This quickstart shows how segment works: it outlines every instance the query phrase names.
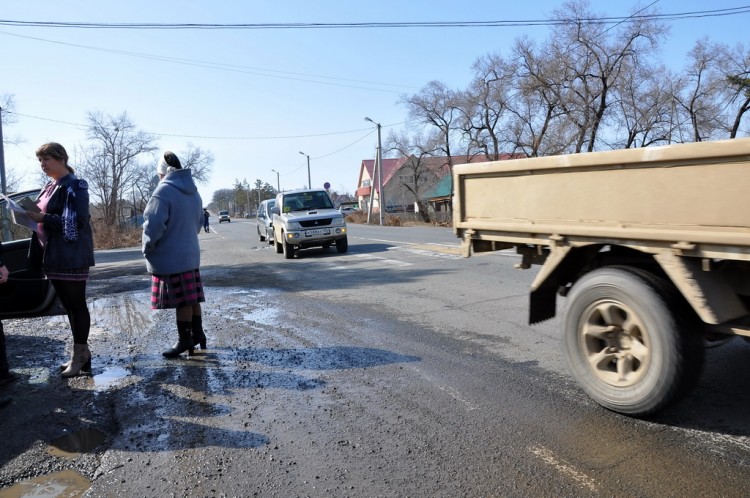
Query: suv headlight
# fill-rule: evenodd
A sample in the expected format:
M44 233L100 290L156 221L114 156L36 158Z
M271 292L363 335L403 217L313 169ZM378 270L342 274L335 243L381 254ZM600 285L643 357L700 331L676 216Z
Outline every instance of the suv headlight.
M287 229L290 230L301 230L301 225L297 222L288 222L287 225Z

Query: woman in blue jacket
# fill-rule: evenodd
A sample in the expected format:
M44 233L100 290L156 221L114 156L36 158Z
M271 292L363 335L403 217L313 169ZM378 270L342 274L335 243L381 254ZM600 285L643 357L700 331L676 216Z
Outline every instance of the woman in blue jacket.
M41 213L29 213L30 217L38 223L38 230L33 233L29 251L29 259L31 268L41 268L51 282L61 302L66 309L73 336L73 350L71 360L61 365L63 378L91 373L91 355L88 345L90 316L86 301L86 286L89 275L89 268L94 265L93 235L90 221L88 183L84 180L77 178L72 167L68 165L68 154L62 145L52 142L41 146L35 151L42 170L51 180L42 190L36 201Z
M204 222L202 201L189 169L183 169L179 160L174 153L167 151L162 154L157 169L160 182L148 202L144 212L142 247L148 270L152 275L151 309L175 309L178 334L178 340L172 348L162 353L166 358L175 358L186 351L192 355L195 344L200 344L202 349L206 349L206 337L202 329L201 302L205 302L199 268L200 264L200 250L198 236Z

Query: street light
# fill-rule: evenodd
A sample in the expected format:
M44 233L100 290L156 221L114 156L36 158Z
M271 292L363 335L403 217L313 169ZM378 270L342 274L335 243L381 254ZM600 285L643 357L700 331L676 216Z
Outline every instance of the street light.
M277 176L277 192L281 192L280 187L279 172L273 169L270 170L274 172L275 172Z
M368 117L364 117L365 121L371 122L377 126L378 140L377 155L378 189L379 211L379 224L383 226L383 218L384 200L382 178L382 159L381 136L381 124L374 121Z
M310 169L310 156L301 151L299 153L307 157L307 162L308 182L308 188L312 188L311 184Z

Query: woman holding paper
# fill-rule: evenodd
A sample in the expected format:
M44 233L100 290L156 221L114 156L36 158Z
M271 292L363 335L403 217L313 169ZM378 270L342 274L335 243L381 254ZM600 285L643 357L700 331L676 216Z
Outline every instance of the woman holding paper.
M89 268L94 265L93 237L90 222L88 186L87 182L75 176L73 168L68 165L68 156L63 146L57 143L48 143L39 147L36 151L42 170L51 180L42 190L35 203L42 210L38 213L27 211L28 215L38 223L38 230L32 234L29 257L31 267L41 268L51 282L67 312L73 336L73 350L71 360L62 366L62 377L72 377L82 374L89 374L91 370L91 355L88 345L90 316L86 301L86 285L89 275Z

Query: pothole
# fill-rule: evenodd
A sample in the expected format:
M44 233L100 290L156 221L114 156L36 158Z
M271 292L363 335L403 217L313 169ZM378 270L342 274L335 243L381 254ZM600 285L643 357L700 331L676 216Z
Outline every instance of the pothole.
M90 452L105 441L106 436L103 432L96 429L86 429L62 436L53 440L46 450L50 455L66 458L74 458L83 453Z

